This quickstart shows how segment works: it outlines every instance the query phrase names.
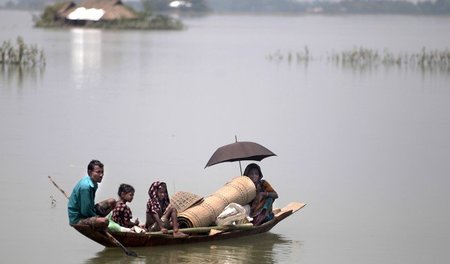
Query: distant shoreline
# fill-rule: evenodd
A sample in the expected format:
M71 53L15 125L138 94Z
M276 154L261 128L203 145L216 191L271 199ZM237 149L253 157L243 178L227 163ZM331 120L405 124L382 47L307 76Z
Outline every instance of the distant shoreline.
M417 16L440 17L450 17L450 12L445 14L425 13L323 13L293 12L273 12L251 11L209 11L207 12L199 12L179 13L175 12L173 13L181 17L202 16L214 15L223 16L251 16L268 16L266 15L275 16L284 16L288 17L303 16L376 16ZM14 11L29 12L34 14L38 14L43 12L40 10L34 9L30 9L8 8L0 7L0 11ZM163 12L165 14L169 14L171 13Z
M445 0L427 1L415 3L406 1L389 1L385 0L373 1L366 1L344 0L337 2L320 1L318 2L293 2L289 0L276 0L256 1L228 0L205 0L207 11L195 11L195 9L174 9L166 8L159 10L151 10L155 13L174 13L181 16L198 15L222 14L231 15L235 14L242 15L415 15L438 16L446 16L450 15L450 0ZM42 12L45 8L44 3L37 2L32 5L26 4L19 1L19 3L7 6L6 4L0 6L0 10L18 10L36 12ZM137 11L142 7L135 7Z

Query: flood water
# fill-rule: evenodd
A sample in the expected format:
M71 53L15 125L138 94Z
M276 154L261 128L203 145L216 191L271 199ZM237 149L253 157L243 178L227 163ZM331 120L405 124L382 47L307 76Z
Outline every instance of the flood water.
M47 61L46 68L26 68L2 67L0 73L0 204L3 211L1 219L0 254L4 263L315 263L448 263L450 259L450 191L450 72L446 69L425 69L418 67L373 65L369 67L352 67L336 65L327 61L328 54L358 47L402 53L420 52L424 47L428 50L450 49L450 17L374 16L212 16L183 19L188 29L176 32L154 31L107 31L88 29L35 29L29 12L0 11L0 41L15 40L18 36L44 50ZM143 258L131 259L119 249L106 249L82 236L68 225L65 197L48 181L48 174L68 193L85 172L88 162L95 158L105 163L105 176L97 193L97 200L115 196L120 183L129 183L136 188L135 199L130 205L134 215L144 221L148 187L155 180L167 181L169 192L187 191L206 196L218 189L230 179L240 174L238 163L226 163L203 168L216 148L234 141L236 135L240 141L257 141L277 154L260 162L265 177L280 194L275 206L281 207L292 201L305 202L307 206L277 225L268 233L254 237L219 242L167 247L133 249ZM308 62L267 59L274 53L302 52L306 45L314 59ZM52 207L50 195L57 201Z

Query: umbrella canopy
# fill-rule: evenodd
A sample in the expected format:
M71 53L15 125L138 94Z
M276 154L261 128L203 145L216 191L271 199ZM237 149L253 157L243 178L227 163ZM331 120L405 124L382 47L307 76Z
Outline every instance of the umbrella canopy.
M258 143L245 141L240 141L234 143L223 146L217 149L212 156L206 165L205 168L219 163L245 160L249 160L260 161L264 158L277 155Z

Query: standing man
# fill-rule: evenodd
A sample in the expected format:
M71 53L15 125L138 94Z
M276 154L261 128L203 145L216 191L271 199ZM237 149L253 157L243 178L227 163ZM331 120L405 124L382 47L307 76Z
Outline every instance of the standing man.
M100 229L104 230L108 227L109 221L106 217L114 208L116 203L115 199L111 198L96 204L95 203L95 194L98 187L98 183L101 183L104 173L104 166L99 160L93 160L88 164L87 171L87 175L80 180L74 188L69 199L68 206L69 225L79 224L84 225L88 225L95 229Z

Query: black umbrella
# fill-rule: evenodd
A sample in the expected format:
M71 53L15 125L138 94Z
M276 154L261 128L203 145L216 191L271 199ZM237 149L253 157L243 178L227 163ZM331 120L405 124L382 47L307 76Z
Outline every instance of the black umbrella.
M249 160L260 161L264 158L272 156L277 156L273 152L258 143L246 141L237 141L237 142L219 147L214 153L206 164L205 168L216 164L224 162L228 162L239 161L241 167L240 161L245 160ZM242 167L241 169L241 175L242 173Z

